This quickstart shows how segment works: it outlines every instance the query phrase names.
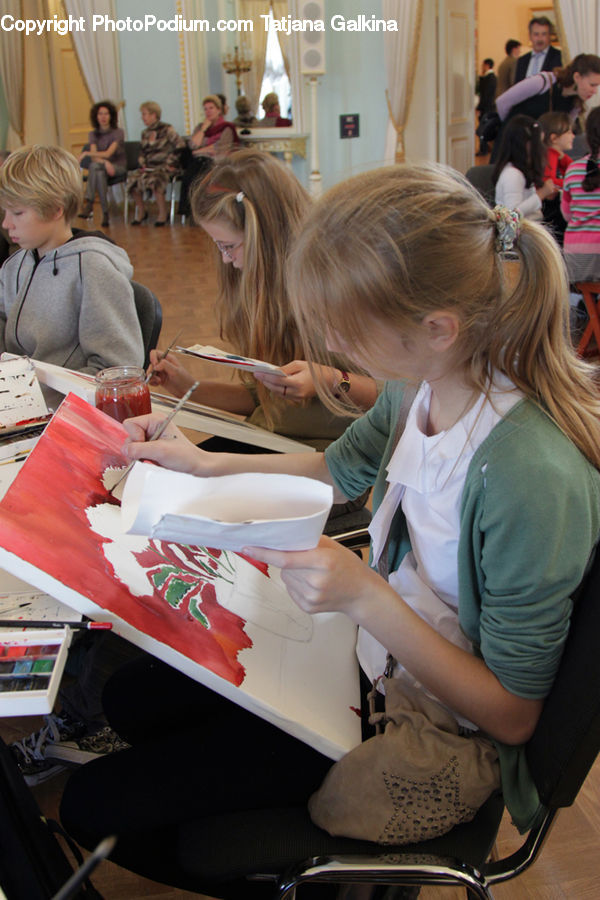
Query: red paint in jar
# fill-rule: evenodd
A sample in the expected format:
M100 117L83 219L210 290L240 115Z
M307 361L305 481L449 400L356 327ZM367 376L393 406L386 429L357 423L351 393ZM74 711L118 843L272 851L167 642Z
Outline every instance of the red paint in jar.
M148 386L145 382L145 372L141 367L129 366L107 368L97 373L95 379L96 383L95 402L96 407L121 423L126 419L151 412L151 400Z

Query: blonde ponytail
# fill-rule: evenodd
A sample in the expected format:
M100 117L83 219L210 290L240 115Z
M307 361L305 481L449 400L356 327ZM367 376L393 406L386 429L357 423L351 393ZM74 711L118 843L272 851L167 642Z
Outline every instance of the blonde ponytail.
M577 357L569 338L568 284L562 259L554 241L541 226L524 219L515 249L519 262L506 262L506 283L498 304L498 314L489 349L490 366L502 371L528 396L548 413L558 426L596 467L600 469L600 396L595 379L597 369Z

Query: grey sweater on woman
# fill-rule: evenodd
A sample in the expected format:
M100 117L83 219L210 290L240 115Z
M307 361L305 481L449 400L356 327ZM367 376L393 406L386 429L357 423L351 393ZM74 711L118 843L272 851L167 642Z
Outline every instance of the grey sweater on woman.
M75 230L74 238L40 258L36 250L22 250L9 257L0 270L0 352L7 351L79 371L93 374L103 368L116 365L142 365L144 357L143 340L134 302L131 279L134 272L126 252L100 233Z

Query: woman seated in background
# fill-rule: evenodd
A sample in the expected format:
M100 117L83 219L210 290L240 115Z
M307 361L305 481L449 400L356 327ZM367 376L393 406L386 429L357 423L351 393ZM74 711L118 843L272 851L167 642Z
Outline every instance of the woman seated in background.
M558 190L550 178L544 180L544 172L546 155L542 140L542 130L540 125L529 116L519 115L511 119L504 131L497 161L492 176L492 180L495 186L495 203L508 208L518 210L524 217L538 220L542 220L542 204L544 200L556 195Z
M209 95L203 99L203 107L205 118L203 122L197 125L188 141L188 149L181 186L179 209L180 215L190 215L189 198L190 188L195 179L207 171L215 160L227 156L239 143L239 138L234 124L225 120L221 98L217 95Z
M203 380L192 396L192 400L249 417L252 423L322 449L342 432L350 420L351 408L368 409L377 397L377 386L371 377L346 373L344 361L317 368L320 379L350 402L349 417L333 415L320 401L308 364L304 359L297 328L290 306L284 269L290 245L309 209L310 197L289 169L268 153L255 150L243 150L220 162L193 188L191 202L194 218L215 242L220 258L217 268L219 289L217 311L220 334L240 354L272 363L283 368L284 375L269 375L240 372L234 382ZM178 397L184 394L196 379L179 362L175 353L162 360L154 350L150 357L154 367L151 384L163 386ZM214 450L219 440L215 438L209 442Z
M258 122L252 110L249 99L246 96L242 95L235 101L236 110L238 114L233 121L234 125L238 126L241 128L249 128L256 127Z
M566 112L548 112L540 117L539 122L543 132L543 142L546 149L546 164L544 174L544 179L550 178L559 190L562 191L565 172L572 161L566 151L570 151L573 145L574 137L571 120ZM551 230L558 243L562 248L566 223L560 209L561 198L560 193L542 202L542 212L544 224Z
M93 204L96 193L98 194L103 214L102 227L109 226L108 205L108 178L126 174L126 159L124 143L124 130L118 127L118 113L115 105L109 101L100 101L91 108L90 119L93 130L88 135L89 149L82 152L79 158L81 167L88 170L84 206L79 214L80 218L91 218L93 214Z
M149 100L140 106L141 117L145 127L141 136L141 148L139 160L140 167L136 172L129 186L129 190L135 204L135 215L131 225L138 225L147 220L148 213L144 205L144 193L148 191L153 193L157 204L158 217L154 224L159 228L167 223L166 200L166 187L172 177L180 168L180 152L185 146L184 141L170 124L161 121L162 110L159 104Z
M592 54L579 54L565 67L549 72L544 71L520 81L496 98L496 108L503 125L496 139L491 158L492 163L496 161L504 128L507 122L515 116L523 114L537 119L547 111L566 111L573 122L584 109L584 104L595 95L600 85L600 57Z
M564 257L571 283L600 280L600 170L599 166L600 150L600 108L596 107L589 114L586 121L586 133L591 152L586 156L571 163L566 172L561 203L561 211L567 223L564 240Z
M287 127L292 125L292 120L281 116L280 104L277 93L272 92L265 95L261 105L265 113L264 118L258 121L258 125L265 127Z

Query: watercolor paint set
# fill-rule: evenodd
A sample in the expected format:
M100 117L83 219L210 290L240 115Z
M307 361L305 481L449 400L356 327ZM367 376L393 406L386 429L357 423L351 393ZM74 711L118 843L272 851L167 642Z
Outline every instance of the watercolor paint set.
M0 716L12 716L46 714L52 711L65 664L72 635L70 628L58 629L14 630L0 633Z

